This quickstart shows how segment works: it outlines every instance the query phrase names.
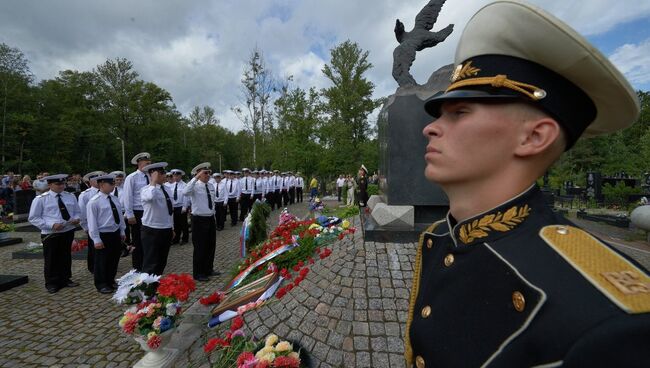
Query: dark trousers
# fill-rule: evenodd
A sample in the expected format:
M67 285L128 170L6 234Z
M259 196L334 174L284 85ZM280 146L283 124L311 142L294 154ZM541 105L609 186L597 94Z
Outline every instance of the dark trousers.
M243 221L250 210L252 202L252 198L250 194L246 194L242 193L240 197L240 215L239 217L240 221Z
M281 191L282 201L282 205L285 207L289 205L289 197L288 190L283 190Z
M273 192L274 198L274 204L279 210L282 206L282 200L281 191L278 189Z
M225 221L226 217L226 206L224 206L224 202L215 202L215 213L216 229L219 230L223 230L224 228Z
M172 238L172 229L156 229L142 225L141 230L143 261L142 271L149 274L162 275L166 266Z
M303 188L299 187L297 187L296 190L297 202L303 202Z
M253 195L252 199L251 208L251 212L255 202L259 200L261 203L262 199L262 194L260 193Z
M143 271L143 251L141 237L142 218L143 214L143 210L133 210L136 220L136 224L131 224L131 233L134 249L132 253L132 267L138 271Z
M94 262L94 285L98 290L105 287L111 287L115 281L121 250L121 244L120 231L118 230L111 233L100 233L100 237L104 246L104 249L95 249Z
M71 278L71 245L74 238L74 229L66 232L49 235L42 234L41 238L43 242L44 270L45 288L56 287L64 287Z
M272 192L268 192L267 194L266 192L265 198L267 203L271 208L272 211L274 208L273 198L273 194Z
M125 218L126 223L125 236L125 243L129 245L133 244L132 243L131 230L131 226Z
M337 191L338 201L340 202L342 198L341 199L342 195L342 189L344 188L340 187L337 187Z
M193 275L195 278L203 276L210 276L214 270L213 266L216 246L216 226L214 216L192 216L192 241L194 249L193 252Z
M88 232L85 232L88 243L87 250L87 268L90 273L94 273L94 255L95 251L94 246L94 242L89 235Z
M182 240L183 243L187 243L189 238L189 233L187 217L187 212L182 214L182 207L174 207L173 212L173 218L175 235L172 241L174 244L178 243Z
M294 204L295 202L295 187L290 187L289 190L289 202L290 204Z
M237 218L238 210L238 203L236 198L229 198L228 201L228 209L230 213L231 223L232 227L233 226L237 224L238 216Z

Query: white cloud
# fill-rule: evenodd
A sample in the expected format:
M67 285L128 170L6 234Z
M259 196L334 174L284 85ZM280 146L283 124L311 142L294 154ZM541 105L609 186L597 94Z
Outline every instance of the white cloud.
M634 84L645 84L650 83L650 38L638 44L626 44L617 48L610 58L610 59L629 80Z
M305 88L328 86L328 81L320 71L329 58L329 49L347 39L358 42L361 48L370 52L370 61L374 66L367 75L376 84L375 97L387 96L395 91L396 85L391 75L393 49L397 45L393 32L395 19L400 18L409 29L426 0L386 0L364 1L336 0L228 0L218 1L200 0L189 2L181 0L160 2L155 0L99 0L91 2L80 0L62 0L55 2L25 0L18 2L0 2L0 41L21 49L29 59L32 70L39 79L53 78L62 69L90 70L108 58L125 57L132 61L143 79L151 81L168 90L182 113L188 113L195 105L209 105L215 108L224 126L233 129L241 129L241 123L229 109L238 103L241 74L252 49L256 46L263 51L267 64L278 77L293 75L295 85ZM584 34L593 35L609 31L618 24L650 16L650 1L618 0L615 5L605 0L570 2L563 0L533 0L535 4L540 5ZM490 0L447 0L434 30L454 22L456 31L443 43L419 53L411 72L423 84L434 70L452 61L455 46L469 17ZM611 58L634 81L648 81L648 41L637 45L622 45Z

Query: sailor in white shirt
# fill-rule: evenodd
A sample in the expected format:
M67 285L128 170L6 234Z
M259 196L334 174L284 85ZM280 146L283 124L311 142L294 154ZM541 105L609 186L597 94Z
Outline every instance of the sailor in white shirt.
M289 204L289 181L288 174L287 172L283 172L281 178L281 186L282 206L286 208Z
M260 176L260 175L259 171L255 170L253 172L252 170L253 180L253 187L252 198L251 211L255 201L259 201L261 202L263 198L264 187L263 186L263 180Z
M86 216L86 206L89 201L98 191L98 185L95 178L106 173L102 171L94 171L87 174L83 177L84 181L89 183L89 188L80 193L78 200L78 204L80 209L80 216L81 220L80 225L85 232L88 240L87 253L87 268L92 274L94 267L94 251L93 240L88 234L88 228Z
M252 198L254 189L255 179L251 175L250 169L246 168L242 168L243 176L240 180L241 193L240 198L240 205L241 209L239 219L243 222L246 216L250 210L252 205Z
M125 231L126 227L121 205L119 199L112 194L115 188L114 175L110 174L95 177L100 190L91 198L87 205L87 218L89 235L93 242L95 250L94 261L94 283L97 290L103 294L111 294L117 287L115 281L121 250L121 244L125 237Z
M171 196L164 187L166 162L160 162L144 166L143 169L150 177L150 184L141 189L140 196L142 202L143 208L141 235L143 258L142 271L149 274L162 275L166 265L170 247L173 236L173 204Z
M182 179L185 174L184 170L174 169L169 172L173 175L173 182L167 184L168 193L171 193L173 201L174 210L173 217L175 235L172 244L180 244L182 245L188 243L189 235L187 217L187 202L184 193L184 189L186 184Z
M214 173L213 176L215 188L215 209L216 231L223 231L226 217L227 202L227 198L226 181L222 177L222 173Z
M74 238L74 230L80 222L80 213L76 198L73 194L64 191L67 174L58 174L44 177L41 179L47 182L50 190L36 197L31 204L28 221L41 230L41 237L43 245L45 285L48 293L54 293L64 287L74 287L80 284L71 281L71 244Z
M296 181L296 185L295 183L296 189L296 198L297 196L296 202L298 202L302 203L303 201L304 180L302 177L300 172L297 172Z
M277 206L279 210L282 206L282 199L281 195L282 183L282 178L279 173L279 170L274 170L274 174L271 178L272 185L273 191L273 203L272 210Z
M294 204L295 202L295 177L293 173L294 172L289 171L288 174L289 197L289 204Z
M228 199L227 201L228 209L230 213L231 222L231 226L235 226L237 224L238 216L237 217L238 209L238 202L239 202L241 193L240 188L240 181L236 177L235 173L227 169L226 180L226 191Z
M266 203L270 204L269 195L268 185L269 183L268 173L265 169L261 169L263 170L260 170L260 175L262 192L262 196L266 202Z
M122 194L124 186L123 186L126 175L123 171L114 171L109 174L115 176L114 183L114 189L112 193L120 202L122 210L122 215L124 218L124 207L122 203ZM129 255L129 249L128 244L132 243L131 242L130 233L130 227L127 222L127 225L125 231L125 240L121 242L122 248L121 257L125 257Z
M145 151L134 156L131 161L132 164L137 165L137 170L127 176L125 180L123 194L121 200L125 211L125 215L130 226L133 246L132 257L132 267L138 271L142 271L143 255L141 239L141 231L143 211L142 201L140 197L141 189L149 184L149 178L143 168L151 163L151 155Z
M210 183L211 165L209 162L204 162L193 168L191 172L194 176L188 183L185 189L185 195L191 198L192 204L192 222L193 264L193 276L196 281L209 281L209 276L221 274L214 270L214 261L216 242L215 201L216 196L214 184Z
M340 203L341 201L342 195L342 191L346 181L343 174L342 173L336 181L337 192L338 200Z

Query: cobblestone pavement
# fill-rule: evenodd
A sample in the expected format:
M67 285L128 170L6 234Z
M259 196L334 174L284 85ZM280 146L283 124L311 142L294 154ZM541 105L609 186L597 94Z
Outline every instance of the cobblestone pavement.
M43 276L43 260L12 259L11 253L23 249L29 241L40 241L38 233L22 233L11 234L23 238L24 243L0 248L0 274L29 275L29 284L0 293L0 367L6 368L13 367L130 367L142 357L143 353L133 339L120 332L117 323L125 308L110 301L111 295L102 295L95 290L91 274L86 270L86 261L72 260L72 279L80 283L80 287L63 289L55 294L49 294L45 291ZM223 287L228 278L230 268L239 257L239 226L233 228L227 224L225 230L217 233L217 250L215 260L216 269L222 271L222 275L204 283L197 283L197 291L193 293L187 307L199 298ZM171 247L166 273L192 272L192 244L185 245L175 245ZM117 276L131 269L131 258L121 258ZM307 211L307 202L291 206L290 211L302 217ZM272 226L276 226L279 213L276 209L271 215ZM78 232L76 237L81 237L82 233Z
M258 309L245 314L246 328L259 338L263 338L272 332L280 336L297 342L310 353L312 367L360 367L387 368L404 367L404 345L403 340L415 254L415 243L404 244L363 242L361 231L357 231L352 239L347 238L332 245L332 255L324 260L317 260L303 282L292 290L281 300L274 299ZM208 366L202 347L207 338L221 336L216 328L194 344L185 359L177 362L176 367L198 366L202 368ZM357 217L353 226L359 226Z

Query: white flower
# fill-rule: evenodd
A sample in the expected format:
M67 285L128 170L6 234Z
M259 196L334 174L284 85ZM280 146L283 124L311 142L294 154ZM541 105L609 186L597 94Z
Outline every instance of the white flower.
M285 341L282 341L277 344L275 348L277 352L291 351L292 350L292 346L289 342Z
M169 316L175 316L177 312L177 308L175 304L171 303L166 305L166 314Z
M265 342L265 346L272 346L276 344L278 340L278 336L274 334L272 334L267 337Z

